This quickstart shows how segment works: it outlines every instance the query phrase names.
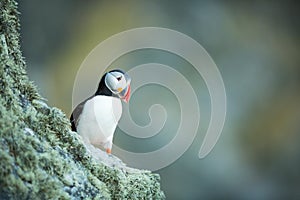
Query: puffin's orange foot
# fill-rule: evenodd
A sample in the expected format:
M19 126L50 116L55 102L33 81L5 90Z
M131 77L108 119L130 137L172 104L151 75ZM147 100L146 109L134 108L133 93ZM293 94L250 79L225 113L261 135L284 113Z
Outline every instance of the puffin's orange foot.
M111 154L111 149L109 148L107 148L106 151L107 154Z

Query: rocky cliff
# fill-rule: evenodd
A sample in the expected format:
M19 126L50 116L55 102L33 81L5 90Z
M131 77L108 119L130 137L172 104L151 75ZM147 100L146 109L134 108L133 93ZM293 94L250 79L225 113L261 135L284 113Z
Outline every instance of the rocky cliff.
M94 158L84 145L77 133L71 131L69 120L61 110L47 105L38 93L34 84L29 80L25 70L26 65L20 51L19 36L19 23L18 18L17 3L12 0L0 0L0 123L0 199L165 199L164 195L160 188L159 176L148 171L127 168L124 163L116 165ZM122 162L112 156L109 161Z

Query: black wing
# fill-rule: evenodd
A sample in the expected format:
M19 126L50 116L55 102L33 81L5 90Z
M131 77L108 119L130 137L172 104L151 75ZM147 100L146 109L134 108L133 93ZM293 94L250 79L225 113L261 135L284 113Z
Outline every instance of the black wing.
M77 132L77 127L80 117L81 114L84 107L85 102L92 98L93 96L89 98L82 102L78 105L77 106L73 111L70 117L71 126L72 130L73 131Z

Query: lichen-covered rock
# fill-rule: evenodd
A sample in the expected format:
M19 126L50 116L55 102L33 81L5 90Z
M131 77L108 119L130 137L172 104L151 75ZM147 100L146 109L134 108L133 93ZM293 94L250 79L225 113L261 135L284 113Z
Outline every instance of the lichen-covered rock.
M19 39L19 27L17 5L14 0L0 0L0 7L0 122L0 199L165 199L164 195L160 188L159 176L148 171L127 168L124 164L118 165L106 164L94 158L84 145L78 134L71 131L69 121L63 112L56 108L49 107L38 93L33 83L29 81L25 69L25 63L20 52ZM116 162L122 162L112 156L110 160L115 159Z

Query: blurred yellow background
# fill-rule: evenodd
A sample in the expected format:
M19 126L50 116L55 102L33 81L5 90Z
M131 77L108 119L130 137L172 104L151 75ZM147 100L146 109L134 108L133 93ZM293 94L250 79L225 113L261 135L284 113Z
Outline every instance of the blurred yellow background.
M102 1L90 0L86 1L72 0L61 1L57 0L49 1L28 0L20 1L21 21L21 44L28 67L28 75L38 86L42 95L47 98L50 105L61 108L68 116L71 112L73 84L77 71L84 59L95 46L112 35L132 28L149 26L169 28L183 33L193 38L203 46L216 63L223 77L227 96L227 116L224 130L215 148L205 159L199 160L197 155L210 119L210 104L209 95L201 77L194 76L190 66L174 55L153 50L145 50L133 53L116 61L116 66L128 67L150 62L164 63L186 74L194 88L202 91L198 96L201 109L201 121L196 139L186 153L173 164L156 172L161 175L162 188L169 199L300 199L300 147L298 143L300 139L300 100L299 13L297 5L290 2L244 1L232 1L224 3L217 1ZM148 141L125 136L117 129L114 142L119 145L132 151L143 152L156 149L164 145L173 137L180 120L180 112L174 95L164 88L149 85L132 96L131 102L133 119L139 124L147 124L147 106L156 103L165 104L169 115L162 137L158 140L152 138Z

